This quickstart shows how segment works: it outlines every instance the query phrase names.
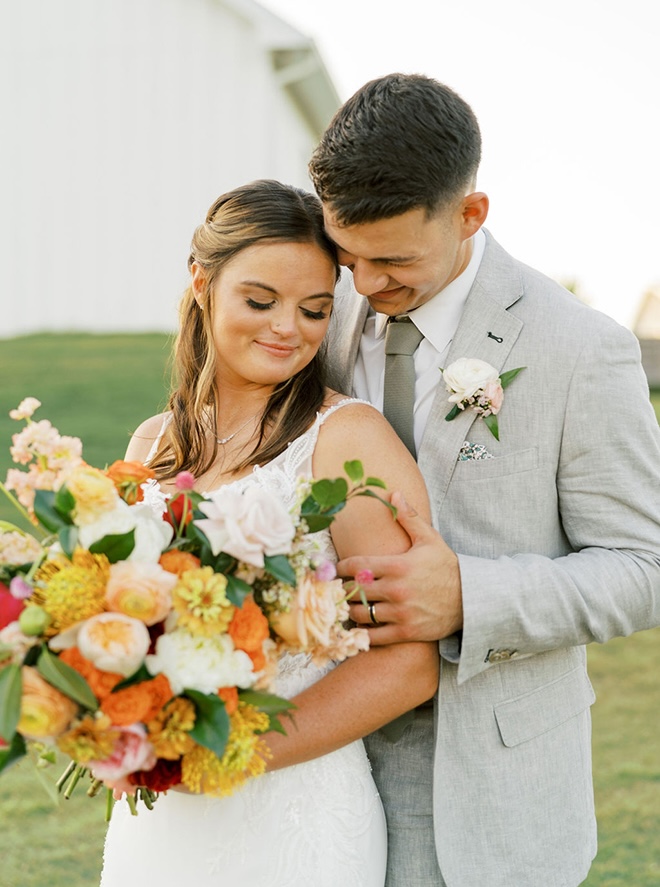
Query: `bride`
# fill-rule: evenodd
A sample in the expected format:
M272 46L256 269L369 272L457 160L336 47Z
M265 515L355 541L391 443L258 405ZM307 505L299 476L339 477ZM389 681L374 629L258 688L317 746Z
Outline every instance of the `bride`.
M210 492L226 484L265 484L293 505L299 476L342 477L344 461L360 459L368 475L383 478L389 490L400 489L423 516L429 513L424 485L411 455L375 408L325 388L322 345L331 318L334 289L339 271L333 245L325 236L320 203L310 193L263 179L220 196L194 234L189 261L190 284L181 302L180 331L175 350L176 385L166 413L148 419L135 431L126 458L150 463L166 493L174 489L174 476L183 469L193 472L199 492ZM437 688L437 645L412 643L370 649L334 667L318 668L303 654L282 656L274 692L295 700L321 693L323 717L294 717L285 737L277 735L268 771L231 796L218 799L174 790L160 797L153 810L131 817L126 803L116 805L106 839L101 887L131 887L151 882L166 887L190 883L197 887L240 884L244 887L383 887L386 863L386 824L361 737L430 698ZM352 498L326 533L325 545L331 557L405 552L410 542L386 508L374 498Z

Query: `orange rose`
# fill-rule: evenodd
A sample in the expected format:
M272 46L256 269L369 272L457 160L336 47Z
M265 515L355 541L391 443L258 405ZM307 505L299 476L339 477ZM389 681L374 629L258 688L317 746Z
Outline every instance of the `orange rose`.
M168 680L164 674L159 674L154 679L141 682L119 690L105 697L101 704L102 711L110 717L115 726L127 726L139 722L147 722L154 718L166 703L172 698L173 694Z
M232 639L236 648L249 653L261 652L263 643L269 636L269 622L261 610L251 597L247 597L241 608L235 610L232 620L228 628L228 632Z
M224 687L219 689L217 695L223 700L228 715L233 714L237 709L239 700L237 687Z
M106 470L106 474L113 482L118 492L127 504L131 505L143 500L143 492L140 486L148 480L155 478L155 472L138 461L129 461L117 460Z
M191 553L176 549L172 549L163 553L159 559L159 563L163 569L180 577L186 570L197 569L201 564L200 559Z
M85 679L98 700L104 699L123 678L120 674L102 671L98 669L88 660L84 658L77 647L72 647L62 651L59 655L60 659L80 673Z
M21 671L22 681L22 693L20 718L17 729L27 739L44 739L56 737L67 729L78 712L78 705L45 681L35 667L23 667Z

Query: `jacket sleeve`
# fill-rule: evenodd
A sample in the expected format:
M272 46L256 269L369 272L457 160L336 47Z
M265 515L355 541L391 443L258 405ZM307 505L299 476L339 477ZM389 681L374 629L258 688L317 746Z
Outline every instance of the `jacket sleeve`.
M589 339L577 361L569 385L556 479L560 521L573 552L554 559L530 552L490 559L459 554L465 623L459 645L454 637L440 642L441 655L459 663L458 679L460 683L497 664L558 648L602 641L660 625L660 430L651 405L637 341L627 330L607 325Z

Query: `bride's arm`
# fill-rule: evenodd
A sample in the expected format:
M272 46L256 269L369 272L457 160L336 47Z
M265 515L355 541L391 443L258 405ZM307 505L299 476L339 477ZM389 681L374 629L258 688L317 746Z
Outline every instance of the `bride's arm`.
M326 754L369 733L430 698L437 688L439 661L437 643L406 643L370 649L343 662L325 677L292 700L297 707L292 721L286 722L287 735L268 733L267 741L273 755L268 769L276 769ZM352 405L336 411L322 427L314 456L314 477L342 477L344 461L356 459L362 460L366 475L382 478L389 490L401 490L410 504L430 522L430 512L424 483L415 462L386 421L372 407ZM340 558L353 554L399 554L409 549L410 540L383 504L369 497L351 499L332 525L332 538Z

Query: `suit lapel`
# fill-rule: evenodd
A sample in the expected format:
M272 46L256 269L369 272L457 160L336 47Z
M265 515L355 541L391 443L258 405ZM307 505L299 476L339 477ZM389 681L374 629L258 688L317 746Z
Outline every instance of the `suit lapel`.
M352 275L344 270L335 293L335 313L339 320L332 333L328 350L329 378L330 386L348 394L352 393L354 369L361 338L369 306L367 299L358 294L352 286Z
M522 321L507 310L522 296L522 280L514 262L487 233L487 244L477 276L469 294L457 331L452 341L446 361L447 366L457 359L463 357L483 360L502 371L523 326ZM472 410L464 410L452 421L444 421L452 406L448 400L449 394L440 378L421 444L418 461L435 507L439 509L446 494L461 446L468 437L471 426L480 417ZM493 437L494 448L499 446Z

